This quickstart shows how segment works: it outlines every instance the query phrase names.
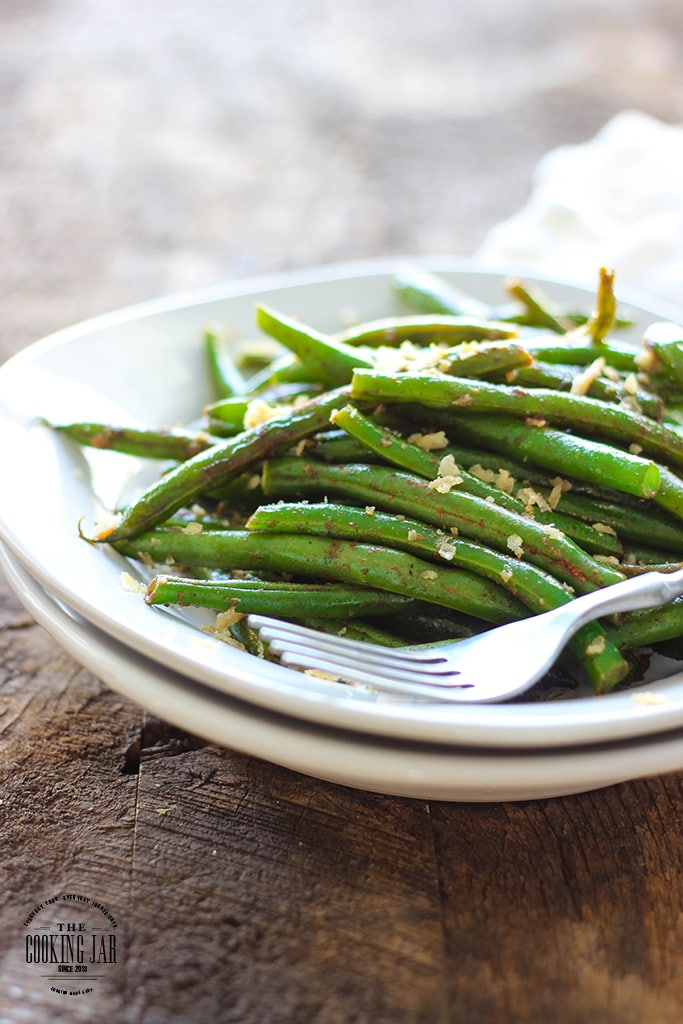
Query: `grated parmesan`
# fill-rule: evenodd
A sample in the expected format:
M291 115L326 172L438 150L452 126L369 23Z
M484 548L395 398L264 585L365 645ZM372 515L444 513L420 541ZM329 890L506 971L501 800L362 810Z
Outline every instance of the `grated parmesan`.
M631 694L631 699L634 703L645 706L649 705L654 706L668 703L668 699L664 694L649 692L640 692Z
M196 521L192 521L187 524L183 529L183 533L189 536L193 536L201 534L203 531L203 527L201 523Z
M515 478L510 474L508 470L501 468L495 478L495 484L496 488L508 494L512 494L515 483Z
M527 512L531 512L534 506L538 507L541 512L546 512L551 510L551 506L542 494L531 487L525 487L518 490L516 496L524 505Z
M521 537L516 534L512 534L507 537L507 546L517 558L521 558L523 555L523 542Z
M630 373L626 378L624 382L624 387L627 392L631 395L636 395L638 391L638 382L636 377L634 373Z
M123 590L132 593L145 593L147 588L145 584L137 580L129 573L123 570L120 577L120 584Z
M438 477L427 484L429 488L443 494L449 493L453 487L458 486L462 481L462 477L458 475L459 476L452 476Z
M438 450L447 446L448 440L443 430L426 434L414 433L408 437L408 441L415 444L422 449L426 451Z
M469 473L483 482L492 483L496 480L496 475L495 471L484 467L481 464L477 463L469 467Z
M428 486L431 489L444 494L449 493L453 487L457 486L462 483L463 479L459 471L452 454L448 454L441 459L438 471L438 476L433 480L429 481Z
M586 646L585 653L589 656L595 656L602 653L605 649L606 643L605 635L599 635Z

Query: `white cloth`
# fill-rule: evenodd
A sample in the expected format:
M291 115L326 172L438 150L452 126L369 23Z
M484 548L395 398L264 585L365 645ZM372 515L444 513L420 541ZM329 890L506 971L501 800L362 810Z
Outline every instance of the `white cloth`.
M599 266L615 269L615 283L683 308L683 126L668 125L635 110L617 114L591 141L550 151L537 165L529 202L513 216L490 231L474 259L484 267L539 274L593 287Z

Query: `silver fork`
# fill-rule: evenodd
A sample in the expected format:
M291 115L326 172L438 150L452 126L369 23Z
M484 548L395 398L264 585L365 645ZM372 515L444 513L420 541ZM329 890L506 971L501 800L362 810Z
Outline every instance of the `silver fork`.
M485 703L506 700L527 690L551 667L568 641L579 628L588 622L611 614L664 605L683 592L683 568L671 573L648 572L575 599L550 611L494 628L474 637L432 646L391 648L329 634L277 619L256 615L248 615L248 622L285 665L315 670L352 683L365 684L376 689L405 695L459 703Z

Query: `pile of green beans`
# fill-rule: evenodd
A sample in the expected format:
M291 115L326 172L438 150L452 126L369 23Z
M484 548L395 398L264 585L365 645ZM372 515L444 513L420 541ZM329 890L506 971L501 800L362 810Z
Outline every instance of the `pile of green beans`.
M612 275L601 269L592 313L553 309L546 298L517 280L506 283L506 299L494 309L454 289L446 280L422 272L395 278L394 290L405 311L329 334L259 303L255 322L275 352L264 364L238 363L215 324L207 327L202 341L214 391L193 429L136 428L100 423L50 424L74 443L161 461L158 480L104 525L80 529L83 537L153 569L144 598L149 605L196 606L214 610L221 633L260 657L270 657L244 617L255 611L391 645L429 643L466 636L521 617L529 617L653 567L671 571L683 562L683 328L674 324L654 324L645 331L641 350L621 342ZM668 655L683 638L683 600L667 606L590 624L579 632L547 682L575 685L587 679L597 695L636 681L649 654L665 643Z

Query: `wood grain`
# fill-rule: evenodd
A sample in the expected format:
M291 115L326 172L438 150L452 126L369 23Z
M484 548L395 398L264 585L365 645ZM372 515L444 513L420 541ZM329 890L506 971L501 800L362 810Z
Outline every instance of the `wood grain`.
M678 775L658 780L629 783L594 794L549 801L456 809L442 804L432 807L437 855L441 871L448 960L458 973L449 973L449 1005L454 1018L476 1022L493 1020L502 1012L506 1021L541 1020L627 1022L643 1020L676 1021L683 1005L683 923L682 846L676 821L683 807L683 779Z

